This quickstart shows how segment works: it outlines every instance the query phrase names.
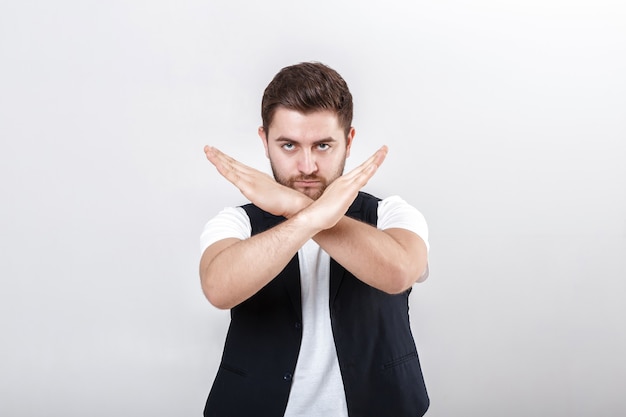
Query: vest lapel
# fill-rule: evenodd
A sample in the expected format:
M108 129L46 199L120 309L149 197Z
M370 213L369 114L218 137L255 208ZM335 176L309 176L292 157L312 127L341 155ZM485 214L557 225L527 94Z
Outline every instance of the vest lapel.
M343 278L346 272L346 270L342 267L333 259L331 259L330 264L330 282L329 305L331 306L333 305Z
M283 277L282 281L291 301L294 312L298 318L298 320L301 324L302 320L301 291L300 279L299 260L297 253L290 261L284 269L281 274Z
M289 262L280 274L282 282L288 294L292 304L294 312L298 318L299 322L302 322L301 289L300 278L299 259L297 253ZM261 210L264 220L264 226L257 231L260 232L266 230L277 225L285 220L285 218L276 216Z

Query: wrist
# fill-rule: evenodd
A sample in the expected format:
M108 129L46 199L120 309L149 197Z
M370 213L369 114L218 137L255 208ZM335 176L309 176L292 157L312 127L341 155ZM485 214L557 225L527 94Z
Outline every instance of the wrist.
M299 211L292 216L289 220L295 227L298 232L301 232L309 238L311 238L323 230L319 225L315 224L315 215L309 210L305 208Z
M293 217L309 206L314 200L305 195L297 191L293 194L293 198L289 207L285 214L285 218L289 218Z

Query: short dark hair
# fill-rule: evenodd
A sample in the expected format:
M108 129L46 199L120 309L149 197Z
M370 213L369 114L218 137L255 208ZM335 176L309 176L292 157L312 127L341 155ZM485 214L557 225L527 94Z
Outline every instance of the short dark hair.
M306 114L315 111L326 110L332 111L337 115L339 124L344 130L347 137L351 127L353 115L353 105L352 96L346 83L339 73L326 65L318 62L304 62L299 64L286 67L277 73L265 90L262 99L262 121L264 130L267 134L274 115L279 106Z

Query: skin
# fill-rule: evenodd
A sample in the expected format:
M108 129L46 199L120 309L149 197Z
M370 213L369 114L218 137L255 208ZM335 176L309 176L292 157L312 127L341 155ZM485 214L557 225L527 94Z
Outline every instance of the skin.
M279 109L274 117L270 129L272 133L268 141L267 133L260 127L259 132L276 181L283 185L301 192L312 199L317 200L329 184L342 175L346 159L349 154L355 131L352 127L345 138L332 112L326 111L312 113L305 115L295 111ZM320 137L324 132L327 132L333 136Z
M218 308L229 309L248 299L274 278L281 271L307 240L313 239L334 259L359 279L371 286L391 294L402 292L412 286L423 274L427 265L427 247L419 236L405 229L395 228L382 230L344 215L360 190L375 173L387 155L387 147L383 146L359 166L342 176L344 162L349 155L355 133L352 127L346 137L334 112L322 111L305 114L279 107L266 133L261 126L259 133L276 179L241 163L213 147L206 146L204 150L208 160L213 164L221 175L235 186L253 203L267 212L287 218L282 224L244 240L229 238L216 242L206 249L200 261L200 275L203 292L209 301Z

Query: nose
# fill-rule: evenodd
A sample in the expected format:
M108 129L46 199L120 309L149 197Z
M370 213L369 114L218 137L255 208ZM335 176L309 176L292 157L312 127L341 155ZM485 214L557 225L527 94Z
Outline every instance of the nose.
M317 167L316 162L314 156L311 151L305 149L302 153L301 157L298 162L298 169L301 174L306 175L311 175L317 172Z

